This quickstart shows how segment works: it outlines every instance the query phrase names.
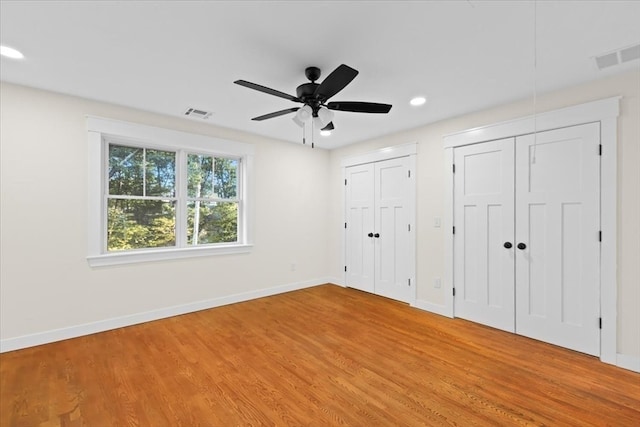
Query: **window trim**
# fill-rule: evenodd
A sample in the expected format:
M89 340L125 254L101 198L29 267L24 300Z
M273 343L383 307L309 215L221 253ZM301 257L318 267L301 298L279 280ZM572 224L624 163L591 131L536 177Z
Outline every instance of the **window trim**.
M252 197L251 188L254 149L253 145L168 129L98 117L87 116L88 148L88 253L86 259L91 267L95 267L207 256L245 253L250 252L253 246L251 205ZM239 225L238 234L239 242L227 244L205 245L198 247L180 247L141 249L119 252L106 252L106 232L104 185L105 167L105 148L110 142L144 146L150 148L169 149L175 151L193 152L211 155L226 156L240 159L239 178L239 190L242 195L239 205Z

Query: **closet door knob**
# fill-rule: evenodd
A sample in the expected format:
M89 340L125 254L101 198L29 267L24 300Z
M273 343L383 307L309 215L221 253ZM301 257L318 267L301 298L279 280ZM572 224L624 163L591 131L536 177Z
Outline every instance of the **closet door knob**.
M521 250L523 250L527 248L526 244L522 243L518 243L517 248Z
M374 236L375 238L379 238L380 236L380 234L379 233L375 233Z
M511 242L505 242L503 246L508 249L512 248L512 246L513 246Z
M374 236L373 233L370 232L370 234L369 232L367 236L371 238L372 237Z

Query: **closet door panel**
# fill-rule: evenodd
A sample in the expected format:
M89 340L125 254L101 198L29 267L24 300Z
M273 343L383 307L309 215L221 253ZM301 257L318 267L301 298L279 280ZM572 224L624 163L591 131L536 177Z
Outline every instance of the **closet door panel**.
M375 229L379 237L375 238L375 293L387 297L403 301L409 301L410 288L408 282L409 233L408 228L408 171L407 158L399 158L376 163L374 172L375 178Z
M588 124L519 137L516 142L516 244L521 243L525 248L516 250L516 333L593 355L599 354L599 198L600 157L598 153L599 137L599 124Z
M514 138L461 147L454 150L454 161L456 168L454 179L454 259L455 315L470 320L508 331L514 332L514 250L513 246L514 224ZM505 243L511 244L510 248L505 247Z
M374 238L368 235L374 232L374 168L372 164L346 167L346 177L347 181L345 202L346 206L346 220L347 224L346 233L346 263L347 267L346 278L346 286L370 292L374 292Z

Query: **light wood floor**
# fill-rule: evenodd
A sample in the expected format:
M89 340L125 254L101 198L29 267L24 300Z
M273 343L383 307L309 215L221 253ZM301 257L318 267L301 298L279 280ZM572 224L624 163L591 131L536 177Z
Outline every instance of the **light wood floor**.
M640 375L599 362L595 358L463 321L444 318L387 299L331 285L326 285L0 355L0 425L5 426L93 426L223 426L436 426L440 425L479 426L640 426Z

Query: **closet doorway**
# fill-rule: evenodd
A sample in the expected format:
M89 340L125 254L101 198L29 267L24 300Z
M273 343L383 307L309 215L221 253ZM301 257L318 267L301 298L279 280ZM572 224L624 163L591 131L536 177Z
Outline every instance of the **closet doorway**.
M604 99L454 133L444 136L445 162L450 172L445 182L444 231L443 305L432 304L435 312L452 317L461 317L554 344L599 356L604 363L618 364L617 343L617 119L620 113L620 96Z
M600 347L599 269L600 261L600 182L600 128L597 122L583 125L454 148L455 175L454 180L454 256L455 312L457 316L593 355L598 355Z
M414 303L415 299L415 183L415 167L415 145L411 145L413 154L408 154L405 146L350 160L353 164L344 166L345 187L345 285L350 287L408 303Z

